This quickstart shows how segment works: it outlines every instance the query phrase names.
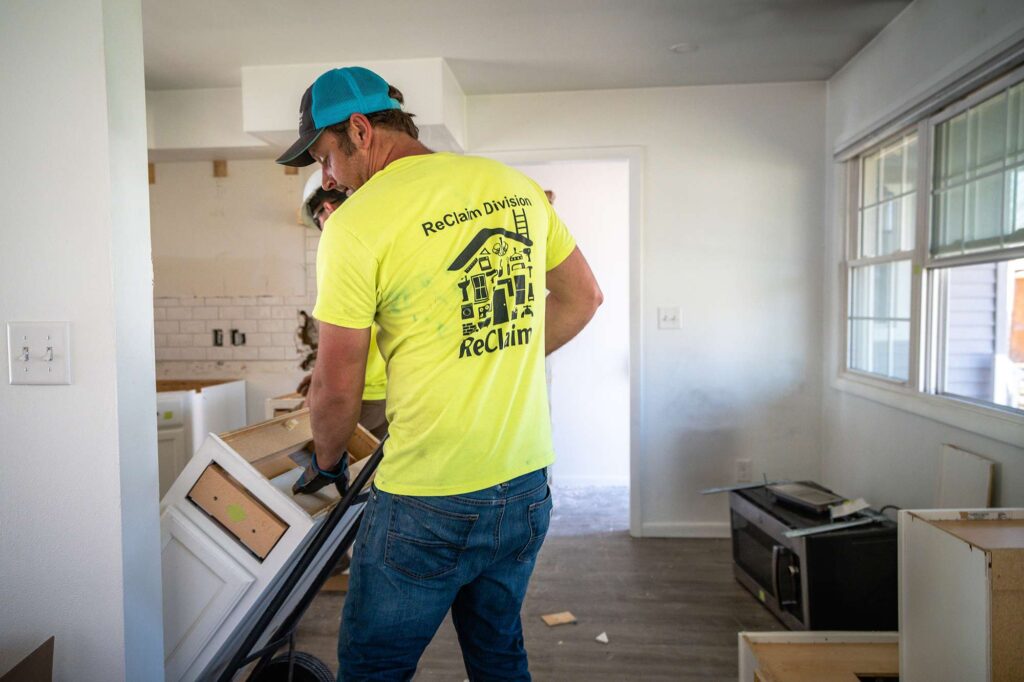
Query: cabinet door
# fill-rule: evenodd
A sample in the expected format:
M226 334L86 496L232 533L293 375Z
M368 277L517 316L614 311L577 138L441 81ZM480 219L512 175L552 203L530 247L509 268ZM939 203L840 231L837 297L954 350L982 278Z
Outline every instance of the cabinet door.
M188 450L188 446L184 426L174 428L158 429L158 456L160 499L165 495L167 491L183 470L192 454Z
M196 661L201 669L215 653L218 647L208 645L254 581L254 577L197 526L174 508L169 506L161 517L164 640L166 681L180 680Z

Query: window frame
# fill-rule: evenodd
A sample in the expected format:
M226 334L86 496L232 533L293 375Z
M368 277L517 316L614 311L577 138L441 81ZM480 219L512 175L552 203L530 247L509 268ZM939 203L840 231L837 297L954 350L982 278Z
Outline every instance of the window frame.
M845 157L838 168L844 174L845 202L839 284L838 371L832 382L837 389L1017 446L1024 441L1024 411L981 400L937 392L942 385L941 360L944 356L945 335L938 332L945 324L943 305L947 291L946 273L950 267L1024 258L1024 244L1000 250L941 256L931 254L935 132L939 125L1006 89L1024 81L1024 66L1019 65L958 99L952 96L934 113L929 113ZM910 337L908 377L905 381L850 368L850 289L853 267L905 259L908 253L911 261ZM855 258L859 228L861 166L864 159L914 132L917 136L917 175L914 249L881 257Z
M843 331L840 337L840 375L849 377L878 386L908 391L920 384L921 362L919 350L921 330L916 320L920 320L920 302L922 290L921 211L922 207L921 168L924 152L923 121L905 128L864 150L845 162L846 178L846 204L841 275L841 292L840 327ZM860 370L850 366L850 322L852 269L859 267L906 261L911 263L910 333L908 355L908 376L906 380ZM908 251L901 250L882 256L856 257L860 232L860 203L863 159L915 133L917 134L917 177L915 185L916 198L914 234L914 248Z

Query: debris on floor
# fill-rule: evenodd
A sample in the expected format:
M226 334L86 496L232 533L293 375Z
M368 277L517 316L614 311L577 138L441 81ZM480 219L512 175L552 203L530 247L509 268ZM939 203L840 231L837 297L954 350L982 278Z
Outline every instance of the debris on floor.
M568 611L543 615L541 617L544 622L550 627L567 624L575 624L577 621L574 615Z
M602 632L596 637L595 640L604 644L608 644L609 640L608 636L606 632Z

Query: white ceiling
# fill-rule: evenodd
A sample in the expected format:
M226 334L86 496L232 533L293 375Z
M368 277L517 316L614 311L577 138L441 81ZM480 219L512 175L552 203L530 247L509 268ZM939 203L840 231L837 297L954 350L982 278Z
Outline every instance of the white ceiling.
M241 66L445 57L467 95L482 94L711 84L822 80L831 76L905 7L910 0L378 0L372 4L326 0L142 0L147 88L152 90L239 86ZM673 54L668 47L681 42L698 44L696 52Z

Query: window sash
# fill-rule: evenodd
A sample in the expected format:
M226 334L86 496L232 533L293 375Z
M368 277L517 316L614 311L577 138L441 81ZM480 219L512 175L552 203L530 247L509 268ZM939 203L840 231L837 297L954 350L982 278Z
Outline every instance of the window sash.
M927 179L928 210L929 214L927 237L929 246L925 261L925 267L945 267L961 262L984 262L984 258L965 261L964 257L985 253L990 261L994 254L1024 246L1024 224L1017 230L1017 217L1024 209L1024 67L1020 67L928 119L928 138L935 152L927 158L927 173L919 176ZM972 121L977 121L987 104L996 102L999 97L1004 98L1002 148L1001 155L972 166L982 134L980 122L972 129ZM985 222L978 219L978 210L984 210L986 202L981 197L983 193L998 192L998 222L996 234L969 237L967 230ZM940 173L939 165L948 170L950 147L946 142L954 133L953 124L962 117L962 148L958 142L956 152L964 156L955 174ZM961 238L944 244L941 237L951 215ZM990 195L987 202L995 206Z

